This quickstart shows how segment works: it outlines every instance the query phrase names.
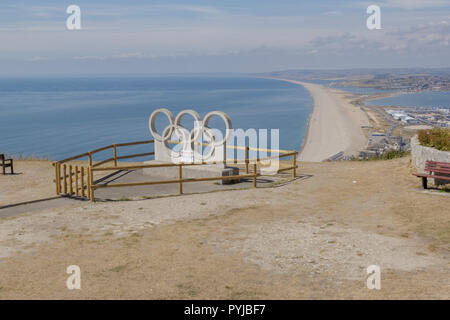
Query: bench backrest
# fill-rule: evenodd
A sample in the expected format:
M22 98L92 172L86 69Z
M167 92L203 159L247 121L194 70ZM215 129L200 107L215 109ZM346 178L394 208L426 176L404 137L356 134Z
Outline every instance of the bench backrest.
M438 162L427 160L426 162L425 171L440 173L450 174L450 163L442 162Z

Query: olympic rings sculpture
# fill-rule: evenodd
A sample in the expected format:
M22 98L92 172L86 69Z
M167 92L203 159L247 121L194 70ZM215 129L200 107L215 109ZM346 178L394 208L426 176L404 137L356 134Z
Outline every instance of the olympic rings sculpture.
M153 111L149 119L149 129L155 140L165 145L168 150L169 148L168 143L174 132L180 139L184 146L191 145L200 137L205 137L205 139L211 146L210 150L207 155L207 157L211 156L214 151L215 147L222 145L228 140L232 132L232 126L230 118L224 112L218 111L213 111L206 114L202 121L201 118L197 112L193 110L182 110L174 119L174 117L171 111L165 108L161 108ZM226 129L224 137L219 141L216 140L216 135L212 129L207 126L213 116L218 116L224 121ZM169 121L169 125L163 130L161 134L158 133L155 126L156 122L156 117L159 113L163 113ZM190 132L181 125L181 119L188 114L194 118L194 127Z

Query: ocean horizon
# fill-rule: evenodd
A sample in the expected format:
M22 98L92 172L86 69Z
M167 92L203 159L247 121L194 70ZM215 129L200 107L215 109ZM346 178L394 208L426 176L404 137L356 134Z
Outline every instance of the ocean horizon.
M0 153L7 153L14 156L47 158L51 160L58 160L111 144L152 139L148 126L148 119L153 110L160 108L168 108L176 116L182 109L195 109L203 118L208 111L219 110L228 114L235 129L280 129L280 149L299 150L305 136L309 117L313 107L313 100L309 93L303 86L281 81L243 76L215 76L198 75L192 76L170 75L168 76L112 76L19 78L0 79L0 122L1 132ZM148 146L127 147L125 154L148 152ZM182 124L188 127L192 121L187 115ZM167 120L161 120L159 131L167 124ZM216 119L210 125L222 128Z

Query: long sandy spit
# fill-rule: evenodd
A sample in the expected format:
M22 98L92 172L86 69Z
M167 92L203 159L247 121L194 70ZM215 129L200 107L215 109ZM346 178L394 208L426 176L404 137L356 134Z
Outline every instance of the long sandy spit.
M341 91L328 88L321 85L291 80L282 80L303 86L309 91L313 98L314 102L314 106L313 111L310 117L306 136L299 157L299 161L319 162L327 159L341 152L346 156L355 155L367 145L367 139L361 127L365 125L369 125L369 121L365 112L359 108L349 103L348 99L344 98Z

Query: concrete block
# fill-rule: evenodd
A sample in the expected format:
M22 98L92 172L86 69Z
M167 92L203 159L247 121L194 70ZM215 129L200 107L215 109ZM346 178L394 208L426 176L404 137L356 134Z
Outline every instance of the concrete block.
M239 168L235 167L224 167L223 164L217 165L212 164L210 165L205 165L183 166L182 174L184 178L204 178L226 176L235 175L239 175ZM171 167L144 168L142 173L149 175L171 179L178 179L178 167L174 166ZM216 182L223 184L230 184L239 182L239 179L234 179L232 180L223 180L211 181ZM155 160L143 162L146 164L151 164L172 163Z

